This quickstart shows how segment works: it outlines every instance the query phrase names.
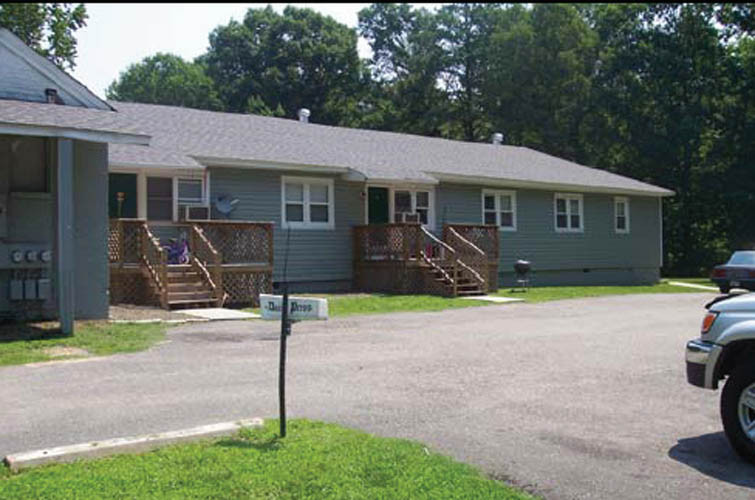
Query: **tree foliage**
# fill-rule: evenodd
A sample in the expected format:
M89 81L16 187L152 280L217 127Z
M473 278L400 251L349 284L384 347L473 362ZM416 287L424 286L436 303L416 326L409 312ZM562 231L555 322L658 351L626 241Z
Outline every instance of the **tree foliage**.
M86 25L87 14L84 4L79 5L52 3L1 3L0 8L0 27L6 28L17 36L30 47L49 59L62 69L74 69L77 52L75 33L78 29Z
M242 23L231 21L227 26L220 26L211 33L209 50L201 59L215 83L220 96L229 111L257 113L282 116L295 116L296 110L303 107L309 108L321 123L337 124L346 118L344 111L352 108L360 93L361 73L357 49L357 39L355 31L311 9L301 9L289 6L279 15L269 6L263 9L249 9Z
M204 69L199 63L187 62L180 57L172 54L157 53L156 55L148 57L139 63L130 65L106 90L107 98L116 100L180 106L211 110L219 110L224 107L217 94L213 80L206 74Z

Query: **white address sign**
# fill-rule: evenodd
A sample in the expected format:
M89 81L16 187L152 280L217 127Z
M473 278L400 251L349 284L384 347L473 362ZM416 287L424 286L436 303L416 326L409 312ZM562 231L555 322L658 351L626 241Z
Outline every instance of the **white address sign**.
M328 319L328 308L327 299L289 296L289 319L294 320L323 320ZM279 295L260 294L260 306L262 319L267 320L275 320L281 318L283 297Z

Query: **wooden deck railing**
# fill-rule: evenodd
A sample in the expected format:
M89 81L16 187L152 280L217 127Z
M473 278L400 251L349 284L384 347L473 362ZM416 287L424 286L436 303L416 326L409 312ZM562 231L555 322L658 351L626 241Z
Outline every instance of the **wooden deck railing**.
M460 264L460 272L466 277L479 283L483 289L487 289L488 259L484 251L462 236L452 226L444 226L444 240L452 247L456 250Z
M208 284L212 291L212 295L216 300L218 306L222 306L227 296L223 291L222 280L222 258L210 242L205 236L203 230L196 225L192 225L190 234L191 262L193 267L198 271L204 282Z
M454 224L445 224L443 230L444 240L448 241L449 238L454 238L450 234L451 230L483 252L484 252L487 262L484 274L480 273L487 281L487 289L494 292L498 287L498 272L500 249L500 244L498 227L494 225ZM479 269L480 262L477 269Z
M146 223L142 223L140 227L141 243L141 259L151 278L158 292L161 306L166 309L168 308L167 265L167 255L164 249L160 246L160 242L150 231Z
M206 283L211 285L215 297L230 304L258 304L259 294L272 292L272 279L274 255L273 222L223 221L200 221L174 224L187 231L189 242L189 253L196 262L192 262ZM148 222L142 219L111 219L108 240L108 256L111 267L111 299L112 303L158 304L165 307L161 285L167 282L167 263L164 274L161 270L161 258L167 260L167 254L162 250L159 240L149 231ZM147 279L155 282L160 292L160 298L151 293ZM143 237L143 231L148 231L149 237Z
M117 264L122 267L125 264L137 264L141 262L141 227L147 222L143 219L111 219L109 227L108 246L108 256L110 264Z
M439 239L422 226L420 226L421 232L421 247L420 254L423 260L441 275L447 284L451 286L453 295L457 294L458 279L460 266L463 265L459 260L456 250L446 243Z

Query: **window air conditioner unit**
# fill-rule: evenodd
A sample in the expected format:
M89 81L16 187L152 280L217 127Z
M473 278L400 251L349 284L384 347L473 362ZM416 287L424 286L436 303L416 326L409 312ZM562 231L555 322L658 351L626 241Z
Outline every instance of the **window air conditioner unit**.
M183 219L187 221L195 221L210 220L210 207L206 205L184 205L183 208L184 209L183 214L184 215Z
M418 213L414 213L402 212L400 218L401 222L408 223L418 223L420 222L420 218Z

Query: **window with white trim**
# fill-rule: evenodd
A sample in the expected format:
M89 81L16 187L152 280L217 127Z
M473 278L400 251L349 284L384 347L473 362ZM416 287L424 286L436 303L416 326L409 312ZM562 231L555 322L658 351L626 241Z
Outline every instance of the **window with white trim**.
M189 179L177 178L178 203L183 204L203 204L203 183L202 179Z
M583 232L583 198L581 194L572 194L556 193L554 197L555 229L558 232Z
M293 177L283 176L282 181L282 228L329 229L334 229L334 184L332 179Z
M614 225L616 233L624 234L629 233L630 229L629 199L625 197L614 197Z
M501 230L508 231L515 231L517 226L516 195L516 191L484 190L482 191L483 224L495 225L499 226Z
M430 213L431 207L430 192L425 190L415 190L397 189L393 192L394 206L394 222L403 222L406 220L411 220L411 215L416 214L419 222L424 225L430 224Z

